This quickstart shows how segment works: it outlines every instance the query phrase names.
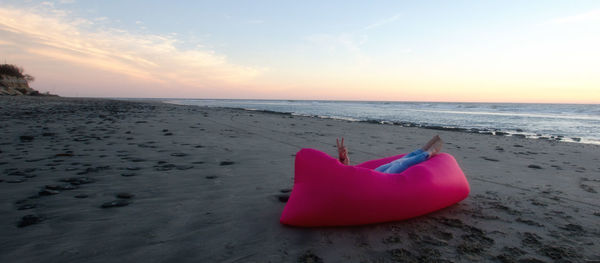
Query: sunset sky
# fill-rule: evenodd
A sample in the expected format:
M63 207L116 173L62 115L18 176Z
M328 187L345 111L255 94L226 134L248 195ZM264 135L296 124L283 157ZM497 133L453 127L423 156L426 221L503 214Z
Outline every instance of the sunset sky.
M112 1L108 0L0 1L0 61L21 66L36 78L32 88L65 96L106 97L215 98L434 101L600 103L600 1L277 1L156 1L146 0Z

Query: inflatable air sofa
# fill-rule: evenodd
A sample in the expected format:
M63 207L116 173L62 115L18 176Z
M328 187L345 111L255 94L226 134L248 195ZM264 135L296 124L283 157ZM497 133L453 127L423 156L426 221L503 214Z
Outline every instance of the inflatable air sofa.
M454 204L466 198L470 190L469 185L461 169L454 158L449 154L441 153L398 174L386 174L372 170L381 165L402 157L404 155L399 155L370 161L354 166L347 166L323 152L313 149L302 149L296 155L294 184L291 194L280 219L281 224L306 227L319 226L335 226L358 225L401 220L426 214Z

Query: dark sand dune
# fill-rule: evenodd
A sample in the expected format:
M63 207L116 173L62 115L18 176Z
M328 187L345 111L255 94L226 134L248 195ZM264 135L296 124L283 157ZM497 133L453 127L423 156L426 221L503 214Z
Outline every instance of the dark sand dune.
M270 113L93 99L0 97L0 201L0 262L366 262L454 262L477 261L513 262L582 262L600 259L600 146L394 126L321 119ZM321 228L297 228L280 225L278 219L292 188L294 155L301 147L311 147L334 153L336 136L345 136L352 164L415 149L436 133L446 140L445 150L455 156L471 183L472 191L467 199L455 205L428 215L404 221L353 227Z

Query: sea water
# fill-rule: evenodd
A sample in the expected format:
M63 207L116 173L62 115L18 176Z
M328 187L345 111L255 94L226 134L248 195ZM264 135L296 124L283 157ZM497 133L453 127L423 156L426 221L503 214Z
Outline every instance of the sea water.
M239 100L217 99L168 99L163 102L184 105L236 108L251 110L268 111L315 117L341 119L351 121L362 121L439 129L443 129L542 139L558 141L565 141L600 144L600 104L534 104L512 103L457 103L435 102L382 102L360 101L317 101L295 100Z

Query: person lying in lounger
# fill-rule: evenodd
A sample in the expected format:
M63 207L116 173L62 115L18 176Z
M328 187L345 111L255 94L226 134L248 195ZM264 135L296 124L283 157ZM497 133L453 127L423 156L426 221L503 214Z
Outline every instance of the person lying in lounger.
M412 166L422 162L439 153L443 145L442 139L437 135L436 135L421 148L414 151L406 155L401 158L373 169L380 172L392 174L396 173L400 173ZM344 143L344 138L341 138L341 143L339 139L336 139L336 143L338 151L339 161L345 165L349 165L348 151Z

